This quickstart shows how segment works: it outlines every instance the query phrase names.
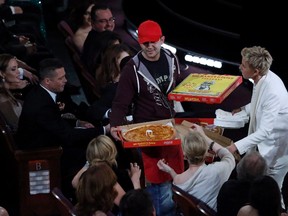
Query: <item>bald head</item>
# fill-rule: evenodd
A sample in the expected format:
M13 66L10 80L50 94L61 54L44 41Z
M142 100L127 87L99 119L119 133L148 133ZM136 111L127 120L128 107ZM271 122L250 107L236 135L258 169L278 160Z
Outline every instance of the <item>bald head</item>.
M256 177L263 176L267 174L268 167L264 158L256 151L252 151L247 153L246 154L240 161L237 165L236 172L237 170L237 176L239 180L246 180L253 181Z

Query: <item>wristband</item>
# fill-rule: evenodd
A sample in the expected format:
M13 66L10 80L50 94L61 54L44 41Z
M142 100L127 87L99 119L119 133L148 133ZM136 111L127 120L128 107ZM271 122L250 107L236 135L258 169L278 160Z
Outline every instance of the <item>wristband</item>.
M213 147L215 142L213 141L212 141L209 146L209 150L212 151L213 151Z

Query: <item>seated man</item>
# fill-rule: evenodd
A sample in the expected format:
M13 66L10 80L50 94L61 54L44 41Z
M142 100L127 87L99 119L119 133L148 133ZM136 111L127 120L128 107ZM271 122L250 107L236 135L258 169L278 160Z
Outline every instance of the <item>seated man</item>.
M237 216L238 210L243 206L249 201L249 192L251 183L258 177L263 176L267 174L267 170L268 168L265 160L257 151L253 151L247 154L243 157L237 165L236 169L237 173L237 179L231 179L225 182L222 186L219 192L217 199L217 216Z
M40 84L31 89L27 94L24 100L22 111L19 121L17 136L17 144L20 149L34 149L42 147L58 146L62 146L63 150L62 160L63 176L68 175L72 177L67 179L67 185L71 185L72 178L86 161L85 154L87 146L90 140L99 135L109 133L110 128L109 125L105 127L99 126L95 127L90 123L71 118L69 121L61 117L61 110L64 109L65 104L61 103L57 103L56 98L57 94L62 92L67 81L65 74L65 70L62 63L57 59L51 58L40 61Z

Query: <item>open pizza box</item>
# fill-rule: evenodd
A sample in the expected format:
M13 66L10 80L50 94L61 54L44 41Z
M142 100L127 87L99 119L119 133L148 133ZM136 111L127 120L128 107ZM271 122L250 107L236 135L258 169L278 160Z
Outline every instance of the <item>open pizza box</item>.
M175 119L175 127L177 131L181 138L185 138L184 137L188 132L189 134L189 128L191 128L193 123L199 124L203 126L205 134L214 141L218 143L224 147L226 147L230 145L232 141L231 139L226 137L222 135L223 133L223 128L222 128L218 126L213 126L213 128L211 124L213 121L213 119L207 118L191 118L187 119ZM234 156L237 161L241 160L240 159L240 155L234 152Z
M119 133L120 139L121 137L122 143L124 148L132 148L147 147L164 146L179 145L181 144L181 140L179 135L178 134L176 129L176 136L173 138L175 139L167 140L163 140L153 141L153 140L137 142L139 141L134 142L128 141L127 141L123 138L122 134L126 132L125 131L132 129L139 126L146 125L154 124L165 125L169 125L173 127L174 129L175 124L175 120L173 119L166 119L157 121L152 121L141 123L133 124L120 126L121 132Z

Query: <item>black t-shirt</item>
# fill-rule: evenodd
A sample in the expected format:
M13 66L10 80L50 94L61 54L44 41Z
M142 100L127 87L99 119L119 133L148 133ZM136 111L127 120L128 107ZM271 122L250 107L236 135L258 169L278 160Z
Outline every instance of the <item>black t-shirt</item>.
M167 89L169 85L170 80L169 79L169 67L167 59L163 50L161 50L160 57L158 61L150 61L146 59L141 55L139 55L139 58L140 60L146 67L155 80L159 87L163 93L166 92Z

